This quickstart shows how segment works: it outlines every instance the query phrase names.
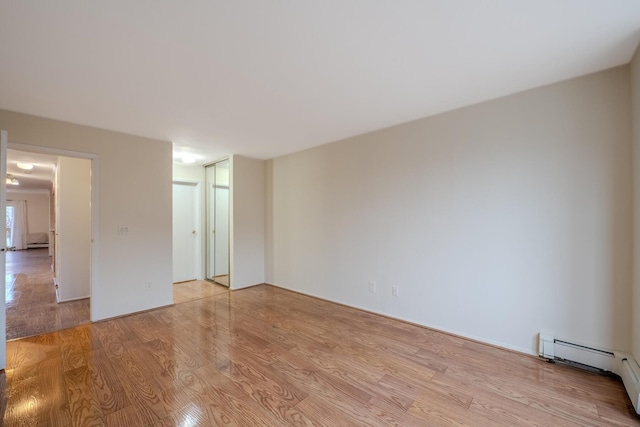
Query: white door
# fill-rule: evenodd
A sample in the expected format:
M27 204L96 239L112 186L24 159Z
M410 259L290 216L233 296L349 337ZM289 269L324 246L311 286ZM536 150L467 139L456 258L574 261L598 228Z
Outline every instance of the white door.
M199 210L199 185L194 183L173 182L173 283L181 282L200 278L199 268L200 264L200 255Z
M214 277L229 275L229 188L217 188L215 194L215 244Z
M207 210L206 214L207 222L207 278L215 281L226 286L230 285L229 269L230 238L229 229L230 196L229 185L230 181L229 158L206 167L207 203Z
M0 282L1 286L0 309L0 369L4 370L6 366L6 301L5 290L6 282L5 278L6 266L6 239L3 232L2 241L0 244ZM7 140L8 136L6 131L0 131L0 176L1 180L0 185L0 211L6 215L6 184L5 180L6 174L6 168Z
M216 166L214 165L206 168L207 181L207 205L206 214L207 230L208 234L207 239L207 248L206 252L207 256L206 271L206 279L213 279L215 276L215 245L216 241L215 228L215 196L216 192L215 179Z

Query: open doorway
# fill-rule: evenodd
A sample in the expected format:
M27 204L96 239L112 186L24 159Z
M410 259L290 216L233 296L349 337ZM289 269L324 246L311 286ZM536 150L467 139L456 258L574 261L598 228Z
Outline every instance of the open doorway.
M5 238L10 249L6 258L6 339L12 339L41 334L90 322L91 206L91 160L28 152L10 149L7 153L7 202ZM66 225L68 233L60 239L59 233Z

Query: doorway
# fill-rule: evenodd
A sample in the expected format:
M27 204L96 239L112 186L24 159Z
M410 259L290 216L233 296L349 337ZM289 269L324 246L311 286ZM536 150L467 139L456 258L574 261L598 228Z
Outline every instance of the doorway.
M230 163L229 158L221 161L205 166L206 186L206 223L207 227L206 246L206 278L223 286L230 287L231 282L229 258L230 247L229 242L229 234L230 223L229 208L230 196L229 192L230 176Z
M10 232L8 211L6 238L11 232L9 248L14 249L7 253L5 268L6 322L6 339L20 338L68 328L90 322L91 246L92 231L91 180L92 160L87 158L66 157L54 152L39 153L20 149L9 149L6 158L8 171L16 183L8 185L7 200L13 214ZM20 215L22 224L17 226Z

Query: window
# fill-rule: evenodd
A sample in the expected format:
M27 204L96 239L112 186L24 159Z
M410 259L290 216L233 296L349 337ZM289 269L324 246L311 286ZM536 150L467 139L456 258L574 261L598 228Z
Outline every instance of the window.
M11 247L11 238L14 221L14 207L12 206L6 206L6 219L5 246L7 247Z

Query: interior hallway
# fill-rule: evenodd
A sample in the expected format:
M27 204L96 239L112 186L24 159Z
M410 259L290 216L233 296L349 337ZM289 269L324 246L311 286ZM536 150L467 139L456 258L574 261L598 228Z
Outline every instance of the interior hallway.
M36 335L68 328L90 322L89 298L57 304L56 299L51 262L47 248L7 252L6 259L6 285L5 289L6 303L6 340Z

